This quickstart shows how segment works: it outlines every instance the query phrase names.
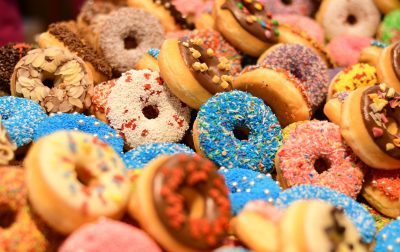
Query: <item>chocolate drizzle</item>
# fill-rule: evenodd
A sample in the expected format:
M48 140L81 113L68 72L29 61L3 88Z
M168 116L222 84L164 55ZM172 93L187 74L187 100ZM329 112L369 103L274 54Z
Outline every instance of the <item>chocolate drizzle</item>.
M392 59L392 63L393 69L395 73L398 80L400 81L400 42L398 42L393 48L391 52Z
M174 4L173 4L171 0L153 0L156 4L163 5L163 7L169 11L171 16L173 17L175 21L181 28L186 29L192 30L195 29L195 25L187 20L180 11L178 11Z
M277 42L277 36L279 36L279 31L276 29L279 24L277 20L272 19L272 15L266 12L264 7L262 3L258 1L254 0L227 0L220 8L229 10L235 18L243 28L254 36L263 41L273 43Z

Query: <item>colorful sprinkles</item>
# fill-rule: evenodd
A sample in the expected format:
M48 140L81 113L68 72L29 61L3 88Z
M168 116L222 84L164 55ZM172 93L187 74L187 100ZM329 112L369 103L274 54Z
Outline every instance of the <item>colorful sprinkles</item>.
M390 252L400 251L400 219L393 221L382 228L382 230L377 234L376 239L376 246L375 244L374 252L381 252L385 251Z

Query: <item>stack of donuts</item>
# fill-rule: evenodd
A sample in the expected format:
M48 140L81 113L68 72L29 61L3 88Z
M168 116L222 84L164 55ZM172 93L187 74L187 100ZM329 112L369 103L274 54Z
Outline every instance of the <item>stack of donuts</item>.
M36 36L37 44L8 44L0 49L0 251L117 252L121 251L220 252L251 251L261 252L400 251L400 0L115 0L87 0L75 20L61 20Z

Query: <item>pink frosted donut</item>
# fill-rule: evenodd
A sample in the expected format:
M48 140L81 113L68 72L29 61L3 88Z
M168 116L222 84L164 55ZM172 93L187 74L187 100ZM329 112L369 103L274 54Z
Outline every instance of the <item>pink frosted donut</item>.
M314 39L318 42L323 45L324 43L324 31L322 27L322 26L312 19L306 16L299 15L293 14L278 14L273 17L277 20L282 24L287 24L292 26L307 33L310 37Z
M279 223L283 215L283 212L279 209L272 205L272 204L265 200L254 200L249 202L244 206L244 207L242 211L249 211L254 212L273 222L277 224Z
M107 219L102 219L95 223L86 224L82 227L70 235L64 242L58 252L75 252L79 251L92 252L109 252L132 251L160 252L162 251L154 241L144 232L139 229L125 223Z
M298 125L285 140L283 146L278 152L275 161L279 182L286 188L303 184L310 184L329 187L352 197L356 198L362 187L364 164L359 161L344 142L341 135L339 126L326 121L312 121Z
M172 0L172 2L178 10L182 13L187 16L199 17L205 10L205 5L207 4L208 5L213 3L213 0L189 0L191 1L185 0Z
M312 0L261 0L265 2L264 6L265 6L266 10L274 14L297 14L306 16L310 16L314 10L315 6Z
M369 46L373 40L368 37L355 36L347 35L344 35L333 38L327 46L327 52L330 57L334 63L338 66L346 67L357 63L362 49Z

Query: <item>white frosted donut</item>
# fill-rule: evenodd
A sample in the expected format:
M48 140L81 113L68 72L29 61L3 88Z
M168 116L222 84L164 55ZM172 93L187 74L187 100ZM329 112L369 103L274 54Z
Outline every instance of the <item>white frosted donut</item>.
M380 20L380 13L373 1L374 0L324 0L316 16L318 22L322 25L325 30L325 34L329 39L340 35L348 35L372 37L376 33Z
M170 92L158 73L147 69L143 70L132 70L125 73L117 80L107 99L106 117L109 122L110 126L119 131L124 138L127 145L131 148L139 146L137 145L158 142L176 142L181 140L189 126L190 114L189 108Z

